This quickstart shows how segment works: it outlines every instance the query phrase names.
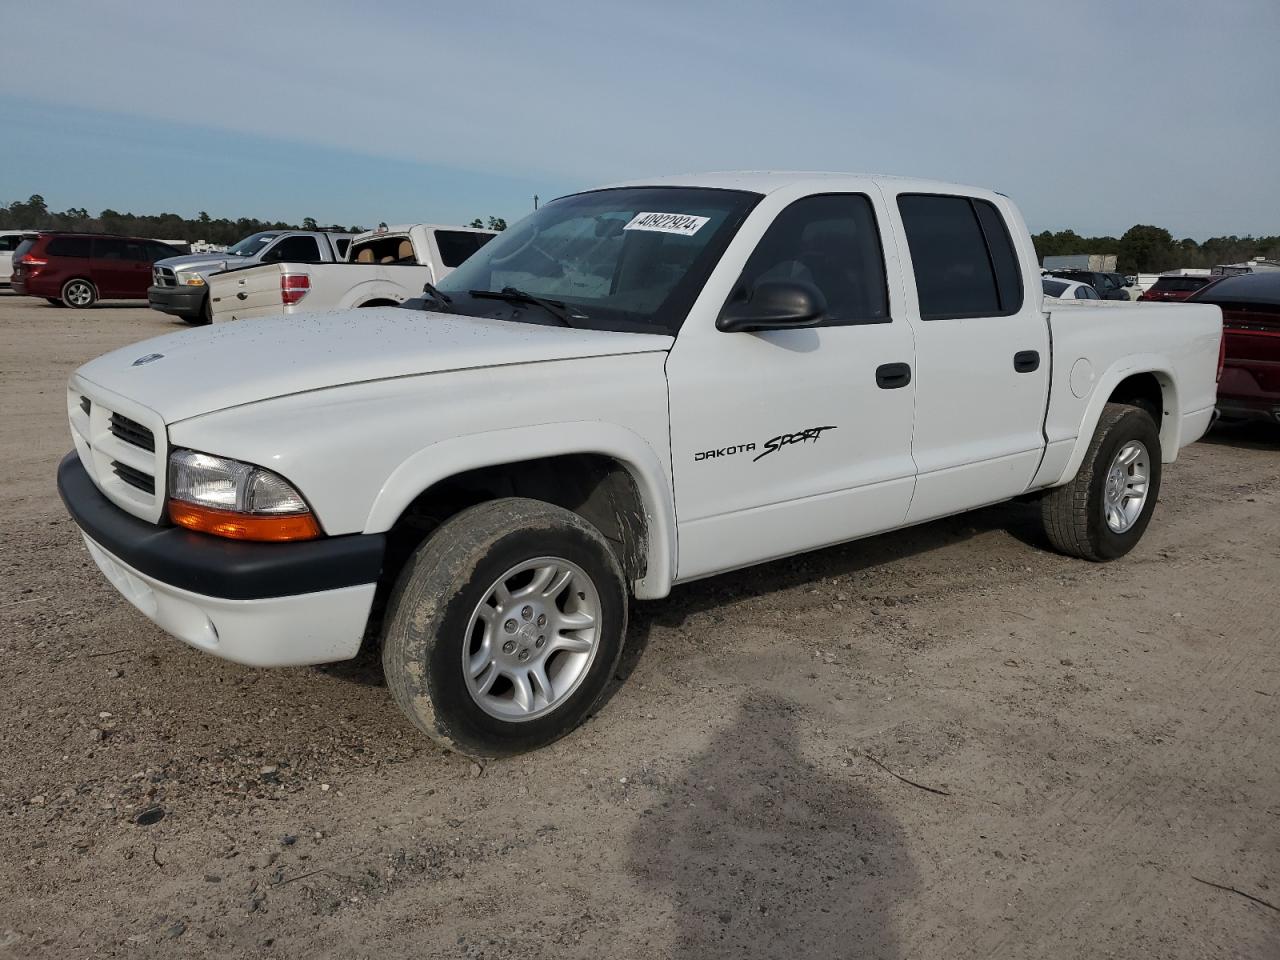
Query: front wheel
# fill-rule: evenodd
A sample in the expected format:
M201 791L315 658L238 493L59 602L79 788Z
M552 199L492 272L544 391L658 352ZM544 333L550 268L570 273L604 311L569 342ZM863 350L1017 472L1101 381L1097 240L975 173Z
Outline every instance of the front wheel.
M578 515L541 501L506 497L470 508L443 524L413 554L397 582L390 601L383 645L383 670L394 699L415 726L449 749L471 756L494 757L515 754L550 744L580 725L600 699L621 656L627 616L627 592L620 564L602 533Z
M201 309L199 314L195 316L182 316L183 321L187 324L193 326L208 325L212 323L211 302L207 293L203 300Z
M1107 561L1126 555L1144 534L1157 502L1161 479L1161 450L1159 436L1154 420L1146 410L1125 404L1107 403L1079 471L1069 483L1047 492L1041 501L1043 529L1054 547L1062 553L1093 561Z
M87 308L93 306L98 299L97 292L92 283L83 279L72 279L65 283L61 292L61 299L66 305L79 308Z

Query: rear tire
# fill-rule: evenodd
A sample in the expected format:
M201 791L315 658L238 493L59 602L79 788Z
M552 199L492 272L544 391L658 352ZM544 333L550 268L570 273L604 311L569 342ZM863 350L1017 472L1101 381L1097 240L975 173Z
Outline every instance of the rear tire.
M98 294L95 287L90 281L79 278L68 280L63 286L61 293L61 299L66 306L86 309L94 306L98 299Z
M1158 497L1161 479L1161 452L1159 436L1154 420L1146 410L1125 404L1107 403L1083 461L1075 477L1065 485L1048 491L1041 499L1041 519L1046 534L1056 551L1098 563L1116 559L1128 553L1140 540L1152 516Z
M597 705L620 660L627 619L627 589L621 566L604 536L581 516L544 502L522 498L504 498L475 506L446 521L415 551L398 579L388 606L383 648L383 669L394 700L417 728L450 750L476 757L508 756L547 745L575 729Z

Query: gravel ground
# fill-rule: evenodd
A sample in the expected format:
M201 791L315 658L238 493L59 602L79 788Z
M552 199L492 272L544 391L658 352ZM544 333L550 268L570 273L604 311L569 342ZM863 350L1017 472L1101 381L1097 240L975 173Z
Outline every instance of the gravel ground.
M1031 505L1006 505L680 588L666 601L636 605L628 680L584 729L537 755L479 766L422 741L396 712L373 664L263 672L213 660L165 636L113 592L93 566L54 492L54 464L69 447L62 387L73 367L107 349L178 327L133 304L77 312L0 293L0 450L7 468L0 498L7 527L0 558L0 692L8 712L0 733L0 958L291 956L544 958L1280 957L1280 598L1280 434L1221 429L1167 470L1156 518L1137 551L1118 563L1093 566L1046 552Z

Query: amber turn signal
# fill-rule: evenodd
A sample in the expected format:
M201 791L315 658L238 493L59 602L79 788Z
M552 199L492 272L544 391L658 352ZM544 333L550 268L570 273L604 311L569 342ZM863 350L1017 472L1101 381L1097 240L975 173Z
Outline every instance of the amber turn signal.
M173 523L188 529L237 540L277 542L308 540L321 536L321 529L311 513L280 515L252 515L203 507L180 501L170 500L168 506L168 516Z

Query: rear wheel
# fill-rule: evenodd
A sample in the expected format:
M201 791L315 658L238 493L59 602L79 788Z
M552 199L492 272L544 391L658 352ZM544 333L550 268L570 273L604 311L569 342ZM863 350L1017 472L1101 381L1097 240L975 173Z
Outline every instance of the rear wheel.
M475 506L446 522L415 552L402 573L390 600L383 649L384 672L393 697L415 726L446 747L466 755L491 757L515 754L549 744L579 726L600 699L621 655L627 610L627 591L619 562L601 532L576 514L540 501L506 498Z
M61 299L68 306L79 308L87 308L93 306L98 299L97 292L92 283L86 280L77 278L67 281L64 285L61 292Z
M1124 555L1136 545L1148 525L1157 502L1161 478L1161 452L1159 435L1151 414L1136 406L1108 403L1104 411L1077 475L1067 484L1047 492L1041 501L1043 526L1052 545L1062 553L1094 561L1108 561Z

